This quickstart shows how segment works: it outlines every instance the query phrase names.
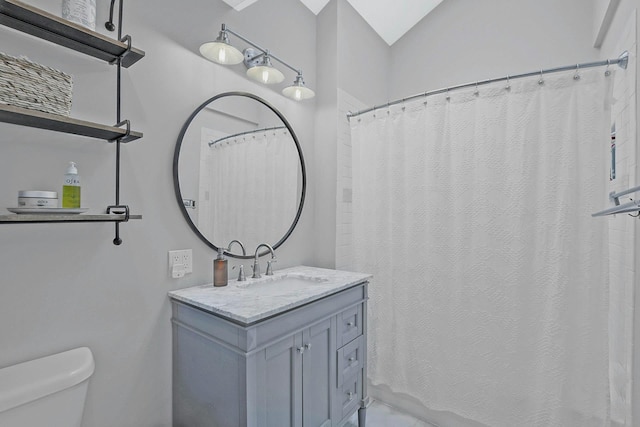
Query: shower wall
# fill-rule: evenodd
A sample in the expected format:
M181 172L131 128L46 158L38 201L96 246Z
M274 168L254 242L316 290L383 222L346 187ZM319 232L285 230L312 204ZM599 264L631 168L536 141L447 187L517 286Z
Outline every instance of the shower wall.
M610 249L612 277L612 288L615 284L620 294L611 296L617 296L623 310L629 306L633 307L635 312L633 316L628 316L623 325L626 331L625 343L629 348L626 363L632 368L632 382L625 387L632 397L631 402L624 409L633 413L625 415L637 424L640 419L640 347L640 293L636 290L638 281L637 271L640 266L638 259L640 252L640 224L627 218L619 218L610 221ZM620 151L616 151L618 177L611 187L612 191L625 187L639 185L640 169L637 128L638 101L637 96L637 64L633 61L632 65L626 74L626 79L620 82L617 76L615 97L617 101L614 107L614 119L616 126L616 139L618 147L622 144ZM636 0L621 0L602 45L601 58L616 57L623 48L632 51L632 58L637 57L637 45L640 40L637 29L637 17L640 1Z

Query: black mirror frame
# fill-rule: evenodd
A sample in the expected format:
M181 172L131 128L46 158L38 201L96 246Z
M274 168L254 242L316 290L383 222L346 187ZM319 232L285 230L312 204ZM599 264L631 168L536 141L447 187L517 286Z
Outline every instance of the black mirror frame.
M213 101L226 97L235 96L240 96L249 98L261 103L275 113L283 122L292 136L298 152L301 167L302 181L302 189L298 209L294 221L283 237L271 247L275 250L281 246L290 236L295 228L301 216L304 204L306 193L306 168L302 151L299 141L292 127L283 115L274 107L262 98L250 93L249 92L227 92L219 94L207 100L194 110L183 126L178 137L174 153L173 162L173 173L174 189L178 204L185 219L190 227L194 232L205 244L213 249L217 252L218 248L201 233L197 226L192 220L183 202L183 198L180 189L178 174L178 167L181 147L184 136L190 124L198 113ZM242 259L252 259L255 255L241 255L225 252L225 254L233 258ZM258 256L266 255L269 251L266 250Z

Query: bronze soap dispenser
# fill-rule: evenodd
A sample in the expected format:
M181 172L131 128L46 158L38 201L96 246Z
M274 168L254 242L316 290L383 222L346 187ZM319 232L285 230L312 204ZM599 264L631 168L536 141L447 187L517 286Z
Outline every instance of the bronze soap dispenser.
M214 287L220 287L228 285L228 260L224 256L224 248L218 248L218 254L217 258L213 262L213 283Z

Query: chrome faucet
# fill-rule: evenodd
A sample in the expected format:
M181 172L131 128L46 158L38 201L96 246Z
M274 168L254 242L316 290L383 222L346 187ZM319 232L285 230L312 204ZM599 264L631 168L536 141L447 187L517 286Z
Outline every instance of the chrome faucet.
M227 245L227 250L230 250L232 243L236 243L241 247L243 256L246 256L246 251L244 245L238 240L233 240ZM246 281L243 264L239 265L239 272L237 281ZM235 266L231 268L235 270Z
M277 262L273 248L269 244L263 243L258 245L255 252L253 268L253 273L252 278L260 278L261 274L259 260L259 249L264 246L270 251L271 255L271 260L267 262L267 269L265 274L268 276L273 275L272 263Z

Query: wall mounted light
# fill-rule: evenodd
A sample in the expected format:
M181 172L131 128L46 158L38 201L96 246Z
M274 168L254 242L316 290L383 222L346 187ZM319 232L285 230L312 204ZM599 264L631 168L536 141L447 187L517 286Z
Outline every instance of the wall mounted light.
M242 52L241 52L230 44L225 25L223 25L218 37L215 41L202 44L199 49L202 56L216 63L224 65L234 65L243 62L244 56Z
M263 84L274 84L281 83L285 78L284 74L272 65L272 58L297 74L293 84L283 89L282 94L297 101L311 98L315 96L315 92L305 86L302 71L290 65L273 54L267 49L262 48L239 34L229 29L226 25L222 23L222 28L216 40L202 44L199 49L202 56L216 63L224 65L234 65L243 62L247 69L247 76ZM229 42L229 33L239 38L254 48L245 48L242 53Z

